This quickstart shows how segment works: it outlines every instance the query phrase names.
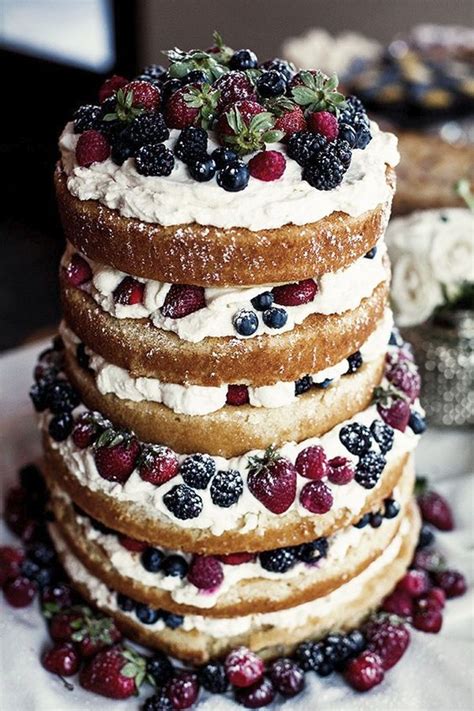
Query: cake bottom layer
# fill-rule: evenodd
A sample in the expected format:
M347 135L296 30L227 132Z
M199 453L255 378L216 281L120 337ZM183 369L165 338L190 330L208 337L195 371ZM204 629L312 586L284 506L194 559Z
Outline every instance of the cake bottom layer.
M420 526L420 517L415 503L411 502L397 534L382 554L361 573L329 594L298 606L276 612L260 613L234 618L211 618L200 615L187 615L179 620L179 626L173 629L160 617L148 625L139 621L133 609L128 612L120 609L117 594L89 572L71 550L56 525L51 524L50 531L61 560L75 587L92 604L113 617L120 628L132 639L140 643L163 650L179 658L199 663L224 654L236 646L244 645L266 657L290 654L296 645L304 639L322 637L331 631L345 631L357 626L382 600L393 588L405 572L411 560L417 543Z

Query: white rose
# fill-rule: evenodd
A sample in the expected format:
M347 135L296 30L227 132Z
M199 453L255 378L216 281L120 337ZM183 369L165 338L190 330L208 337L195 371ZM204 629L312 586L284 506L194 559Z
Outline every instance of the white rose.
M438 230L433 239L430 255L430 261L435 278L443 284L452 285L460 284L464 281L474 282L474 215L468 210L457 210L455 211L446 211L446 222L442 223L442 229Z
M397 325L402 326L411 326L425 321L433 312L436 307L443 303L443 294L439 283L435 280L429 263L410 254L403 254L393 266L393 273L391 289L392 298L395 310Z

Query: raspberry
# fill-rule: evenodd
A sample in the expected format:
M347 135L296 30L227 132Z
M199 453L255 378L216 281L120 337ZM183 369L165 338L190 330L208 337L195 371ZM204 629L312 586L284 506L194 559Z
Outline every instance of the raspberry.
M99 90L99 95L98 93L100 104L110 97L114 96L117 90L123 88L129 83L128 79L118 75L113 75L104 82Z
M299 453L295 463L295 467L299 474L304 477L315 480L320 480L327 475L328 469L327 457L323 447L316 445L305 448Z
M290 284L285 284L281 286L274 287L271 292L273 295L275 303L285 306L296 306L313 301L318 291L318 284L312 279L307 279L302 281Z
M191 562L187 577L188 581L197 587L198 589L210 591L217 589L222 583L224 576L222 565L217 558L210 556L195 556Z
M415 610L413 614L412 623L415 628L426 633L436 634L441 630L443 619L441 610L437 607L432 605L424 605L423 601L419 601L421 604L415 608Z
M355 689L359 691L367 691L382 682L384 678L384 671L381 657L369 650L365 650L360 655L349 661L345 670L344 675L347 682Z
M218 560L227 565L238 565L249 562L253 562L255 559L255 553L250 553L243 552L239 553L235 553L225 554L217 556Z
M87 130L79 136L76 146L76 160L79 166L86 167L90 167L93 163L106 161L110 154L110 146L106 137L100 132L96 130Z
M208 140L208 135L206 131L200 127L190 126L182 130L174 147L174 153L179 159L188 164L206 155Z
M113 292L114 302L122 305L131 305L143 303L145 284L129 276L124 278L119 284Z
M271 681L267 678L261 678L259 681L246 688L236 688L234 692L237 703L250 709L260 708L271 704L275 696L275 690Z
M147 445L142 448L141 456L138 461L138 470L141 478L157 486L161 485L173 478L178 473L179 465L178 459L175 453L167 447L156 445Z
M402 391L409 399L412 404L420 394L421 382L420 376L413 362L406 360L401 360L386 371L386 376L393 386Z
M442 609L445 607L446 599L446 595L443 589L439 587L432 587L424 597L428 601L432 604L432 603L440 609Z
M381 403L377 403L377 409L384 422L391 426L391 427L404 433L410 417L410 405L403 399L399 398L395 399L393 397L387 407Z
M206 306L203 287L175 284L173 284L169 290L161 310L162 315L166 317L175 319L182 318L203 308Z
M419 597L425 594L429 590L430 584L429 578L426 572L422 570L409 570L399 582L396 589L405 592L412 597Z
M21 569L21 565L25 557L24 551L22 549L5 546L0 546L0 587L8 580L19 576Z
M300 502L303 507L313 513L322 514L327 513L331 508L333 504L333 497L330 489L322 481L313 481L304 485L300 493Z
M461 596L467 591L467 585L465 577L460 572L448 569L446 570L434 573L434 579L435 583L445 594L448 599Z
M273 663L270 669L270 677L277 691L286 698L294 697L302 691L305 685L305 678L303 670L293 660L282 658Z
M328 461L328 480L332 483L338 485L344 485L349 483L354 477L354 470L350 461L343 457L337 456Z
M396 590L385 598L382 604L382 610L403 617L410 617L414 608L414 603L412 597L405 592L398 590Z
M93 275L92 270L88 262L77 253L72 256L70 261L64 271L67 281L73 286L77 287L91 280Z
M245 385L229 385L227 390L226 405L239 406L249 403L249 398L248 387Z
M133 97L132 104L135 107L142 108L148 111L156 110L159 109L161 97L159 89L154 85L147 81L132 81L124 86L123 90L125 94L131 92Z
M184 97L189 94L189 86L185 86L174 92L168 99L165 109L165 120L167 125L171 128L183 129L196 123L199 116L200 109L188 105ZM199 87L199 85L193 85L191 86Z
M296 492L296 470L290 461L278 455L273 449L268 449L263 458L255 457L251 458L249 465L250 470L247 481L250 492L268 509L273 513L278 514L284 513L295 500Z
M135 160L136 171L140 174L146 176L169 176L173 170L175 162L172 152L162 144L147 143L141 146L137 152Z
M258 153L249 161L248 166L251 176L257 179L268 182L279 179L284 173L286 165L286 161L282 153L272 150L268 151L266 150Z
M143 552L147 547L147 542L137 540L124 535L119 535L118 538L120 545L130 552Z
M216 465L214 459L210 456L206 454L196 454L187 457L181 464L179 472L186 484L196 489L206 489L211 479L216 472Z
M442 531L451 531L454 527L453 515L450 507L447 501L439 494L433 491L426 491L418 496L417 500L422 516L423 520Z
M307 126L303 111L297 106L294 110L288 111L276 119L275 126L274 125L275 130L283 131L285 135L283 139L288 140L293 134L307 130Z
M307 119L308 126L310 130L325 137L329 141L333 141L338 137L339 131L339 127L337 119L334 115L327 111L320 111L316 112L310 113Z
M229 71L221 76L214 84L214 88L220 91L220 95L217 108L220 113L228 104L233 104L244 99L248 99L254 101L256 97L254 88L250 80L244 72L240 71Z
M408 647L410 642L410 634L408 628L400 622L394 622L389 618L370 621L364 630L369 650L378 655L381 659L383 668L386 671L395 666L403 655Z
M219 136L234 135L234 131L228 123L226 112L231 108L238 110L241 116L243 123L248 126L253 116L257 115L265 111L264 107L255 101L246 99L235 102L234 104L227 106L225 111L219 116L216 126L216 131Z
M262 677L264 672L264 664L262 659L245 647L242 646L230 652L225 659L225 670L230 683L234 686L240 688L247 688L259 681Z

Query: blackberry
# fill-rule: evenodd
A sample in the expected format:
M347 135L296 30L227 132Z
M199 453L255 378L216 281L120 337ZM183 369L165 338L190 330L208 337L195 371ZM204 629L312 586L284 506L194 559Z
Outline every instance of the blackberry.
M206 489L211 479L214 475L216 471L216 465L214 459L210 456L206 454L196 454L186 458L181 465L179 471L183 479L188 486L198 489Z
M358 522L354 524L354 527L361 529L369 525L371 519L371 515L372 514L368 513L361 517L361 518Z
M369 451L360 457L356 468L355 479L360 485L367 489L371 489L376 485L385 466L386 460L384 456L373 451Z
M277 69L271 69L261 74L256 83L256 87L259 94L264 98L271 98L280 96L284 94L286 90L286 80L283 74L281 74Z
M188 126L182 130L174 147L174 153L179 159L188 164L193 162L206 156L208 139L208 135L206 131L199 127Z
M182 556L175 554L171 554L164 559L161 565L161 571L165 576L169 576L182 578L186 577L188 570L188 564L186 560Z
M351 355L347 358L348 362L348 366L347 374L351 374L355 372L362 366L363 362L362 356L360 352L361 351L357 351Z
M181 484L175 486L163 496L163 500L166 507L173 513L175 517L181 520L185 520L198 517L202 511L203 505L201 497L191 488L185 485Z
M296 561L295 553L293 548L279 548L273 550L261 552L259 555L260 565L266 570L273 572L283 573L292 568Z
M153 79L158 80L162 80L167 71L162 65L158 64L150 64L145 67L142 72L142 75L147 76Z
M133 612L135 609L135 601L131 598L121 593L117 593L117 604L119 608L123 611L128 612Z
M413 411L412 412L409 419L408 424L411 430L416 434L422 434L426 430L427 426L425 420L419 412Z
M211 153L211 157L215 160L216 165L219 170L232 163L239 159L238 158L237 154L229 148L225 147L218 147Z
M372 249L367 252L364 256L364 258L369 259L373 259L376 255L377 251L377 247L373 247Z
M54 549L48 543L42 542L37 542L28 548L28 557L37 564L41 566L47 566L52 564L56 559L56 554Z
M111 149L111 158L113 162L117 165L121 165L128 159L136 156L136 148L130 141L130 140L122 135L118 138L114 144Z
M227 191L234 192L238 192L246 188L248 184L250 175L247 165L239 159L228 164L222 169L217 172L217 182L220 187Z
M146 625L150 625L156 623L160 618L161 614L159 610L154 609L143 603L137 603L135 609L135 613L140 622Z
M268 309L273 305L274 297L271 291L267 291L262 293L251 299L251 303L254 308L258 311L264 311Z
M43 476L38 468L33 464L29 464L22 467L19 471L19 480L22 487L28 491L28 495L34 494L35 496L39 494L42 499L46 494L47 490Z
M292 134L288 140L287 147L287 152L288 156L296 161L299 165L303 167L313 161L319 153L327 147L328 143L326 138L321 135L306 131L301 131Z
M28 558L26 558L21 565L21 574L31 580L35 580L40 570L40 566L35 562Z
M155 573L159 571L164 558L164 553L159 549L152 547L147 547L141 555L141 563L144 568L149 572Z
M134 78L134 81L144 81L149 83L156 87L160 88L161 84L159 80L149 76L145 74L140 74Z
M174 167L174 158L172 152L162 144L150 144L142 145L137 152L135 163L137 172L146 176L166 176L170 175Z
M162 652L157 651L152 657L147 659L146 664L147 675L152 678L158 688L160 688L166 684L166 682L170 680L174 674L174 668L168 656Z
M304 168L301 177L313 187L319 190L326 191L331 190L338 186L342 181L347 168L339 158L335 149L328 146L322 151L308 164Z
M287 312L284 308L278 307L273 307L263 312L262 318L266 326L273 329L279 329L285 326L286 322L287 324L288 316Z
M224 665L218 662L212 661L199 669L198 676L200 683L205 690L215 694L220 694L226 692L229 684L226 675Z
M350 656L356 656L362 652L367 647L367 642L364 635L361 631L356 629L349 633L345 638L346 643L350 650Z
M300 644L295 651L295 659L304 671L318 671L324 660L322 645L320 642L307 641Z
M78 393L70 384L65 381L57 381L48 388L47 401L49 409L53 414L59 414L72 411L80 402L80 398Z
M339 433L339 439L346 449L352 454L357 455L361 455L369 451L371 444L371 432L366 426L355 422L342 427Z
M391 519L396 517L400 511L400 504L392 498L386 498L384 501L384 518Z
M170 135L168 127L166 125L162 114L154 112L147 112L141 114L134 119L130 125L128 132L131 142L137 146L141 146L147 143L160 143L168 139Z
M229 470L227 471L218 471L212 481L210 489L210 493L213 503L221 507L226 508L230 507L238 501L243 492L243 480L238 470Z
M87 370L89 369L90 359L86 352L86 348L84 343L79 343L76 348L76 360L78 364L82 369Z
M394 429L381 420L377 419L370 424L370 430L374 439L379 446L381 453L385 454L392 449L394 438Z
M354 148L363 149L367 146L371 139L370 126L366 111L361 101L353 95L346 98L346 107L341 113L339 117L340 124L347 124L355 131L355 140L352 147ZM347 136L344 137L347 141Z
M381 513L379 512L375 512L370 515L370 524L372 528L376 528L380 527L383 521L383 517Z
M57 442L64 441L72 432L74 421L71 414L67 412L54 416L50 421L48 427L48 431L51 437Z
M295 547L294 551L298 560L307 563L314 563L327 556L328 548L328 541L324 536L311 542L302 544Z
M343 166L347 169L350 165L352 157L352 151L350 146L347 141L339 139L336 141L331 143L331 148L334 148L335 153L341 162Z
M146 699L143 706L143 711L173 711L174 706L165 689L162 689L161 691Z
M37 412L42 412L46 409L48 405L47 400L48 388L48 384L40 381L41 382L36 383L30 388L29 395L32 401L34 407Z
M233 317L233 324L234 328L239 335L245 336L249 336L256 332L258 328L259 322L257 315L253 311L241 310Z
M83 105L77 109L73 116L74 120L74 133L81 133L87 130L97 130L100 126L102 114L101 107L94 105Z
M188 163L189 173L193 179L199 182L206 182L214 178L216 171L216 165L214 160L208 156L204 156Z
M334 669L339 668L348 658L350 654L348 647L345 642L344 636L339 634L330 634L323 642L323 653L325 661Z
M295 395L298 396L311 389L313 382L312 378L309 374L300 379L295 382Z
M162 611L161 616L166 626L171 629L176 629L182 625L184 621L184 616L179 614L170 612Z
M432 545L435 539L434 533L427 524L423 524L420 531L417 547L418 549L422 549L428 547Z
M258 63L258 59L254 52L248 49L241 49L234 52L229 61L229 68L233 70L242 70L249 69L257 67Z

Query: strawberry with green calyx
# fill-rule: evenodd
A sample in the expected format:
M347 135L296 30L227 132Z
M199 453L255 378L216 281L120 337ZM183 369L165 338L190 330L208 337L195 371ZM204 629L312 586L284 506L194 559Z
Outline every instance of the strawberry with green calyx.
M125 123L129 123L144 111L143 107L134 106L134 96L133 91L125 91L122 89L117 90L115 97L116 101L114 112L106 113L103 120L106 122L119 121Z
M399 390L390 384L388 387L377 387L374 391L374 402L376 403L378 412L385 423L397 430L404 432L408 424L411 412L409 403L405 395Z
M102 433L96 441L94 445L94 458L96 466L100 476L109 481L117 481L121 483L125 483L133 471L138 456L140 452L140 445L136 437L127 431L119 431L109 428Z
M217 130L222 143L230 145L235 152L241 155L247 154L263 148L266 143L272 143L283 139L283 132L273 128L275 123L275 118L271 113L266 111L255 102L245 100L236 104L218 119Z
M175 47L174 49L164 52L170 61L169 73L170 77L181 79L192 70L201 70L206 74L211 82L217 79L229 70L226 66L219 61L220 54L193 49L187 52Z
M78 605L67 608L60 609L56 603L46 603L43 608L43 613L46 618L50 619L49 630L52 639L58 642L76 642L82 657L89 657L105 647L118 642L121 638L121 634L115 625L112 619L103 615L94 613L88 606Z
M206 129L210 127L215 118L220 96L220 91L214 88L209 84L204 84L200 85L192 85L187 88L187 92L183 93L183 99L187 106L192 109L198 109L198 114L194 123Z
M214 43L212 47L207 50L208 53L212 54L217 61L221 64L227 65L230 59L234 52L234 50L225 44L222 37L218 31L214 31L212 36L213 36Z
M276 514L285 513L294 501L296 496L296 485L297 473L293 464L287 459L281 456L275 447L271 446L265 452L263 457L255 456L249 457L248 470L249 468L248 487L252 494L268 509Z
M101 651L92 658L83 668L80 673L79 679L81 686L87 690L106 697L116 699L125 699L138 694L138 691L146 676L146 659L142 656L128 648L120 646L114 646Z
M304 107L305 113L311 113L321 111L329 111L337 115L338 111L344 108L346 104L344 95L336 91L338 84L338 79L336 74L332 74L331 78L319 71L313 73L309 71L301 71L298 76L300 83L292 88L292 99L299 105Z

